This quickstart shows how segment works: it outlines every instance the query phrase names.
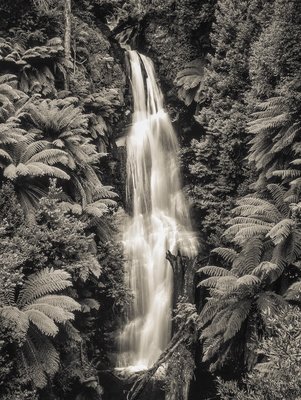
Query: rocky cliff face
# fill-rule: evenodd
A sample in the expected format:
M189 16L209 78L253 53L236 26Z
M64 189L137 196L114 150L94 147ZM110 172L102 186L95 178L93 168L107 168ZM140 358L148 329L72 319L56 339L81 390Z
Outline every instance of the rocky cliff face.
M178 132L185 132L188 139L194 135L193 130L200 130L196 126L193 116L195 109L195 104L188 108L178 99L177 88L174 81L179 71L183 70L188 63L196 59L204 59L210 48L209 39L209 33L213 17L215 0L165 0L167 1L157 0L150 1L142 0L138 3L129 1L124 2L123 6L115 9L116 16L113 34L125 41L132 47L145 54L153 60L165 97L167 105L173 121L178 125Z

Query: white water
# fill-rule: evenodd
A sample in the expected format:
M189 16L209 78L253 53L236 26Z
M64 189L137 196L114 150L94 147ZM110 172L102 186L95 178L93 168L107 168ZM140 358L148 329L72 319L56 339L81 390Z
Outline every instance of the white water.
M127 283L134 296L134 301L128 313L128 321L120 335L120 354L118 366L132 370L146 369L153 364L167 345L171 334L171 317L173 282L172 269L166 258L167 249L176 254L179 250L183 255L192 256L196 253L197 243L191 229L188 207L181 190L179 169L177 161L178 142L169 117L164 109L162 93L157 83L152 62L145 56L130 50L128 54L131 71L131 80L134 108L132 125L127 140L127 199L132 207L132 213L124 233L124 242Z

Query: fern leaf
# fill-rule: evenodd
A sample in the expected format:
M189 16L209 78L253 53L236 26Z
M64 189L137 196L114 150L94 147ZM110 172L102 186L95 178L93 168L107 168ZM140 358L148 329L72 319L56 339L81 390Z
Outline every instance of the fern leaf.
M260 262L263 251L263 241L259 238L252 238L245 243L242 250L237 258L234 262L232 268L232 272L240 276L251 273L254 269Z
M268 232L266 236L271 238L275 245L276 245L287 239L288 237L291 233L295 226L295 222L291 219L284 219L277 224Z
M284 270L284 267L280 265L266 261L264 261L256 267L253 271L253 275L257 276L261 281L266 281L266 283L270 284L277 280L280 277Z
M65 271L61 270L55 270L47 268L37 273L32 275L27 279L26 283L20 293L18 300L18 304L23 305L29 304L36 299L42 296L66 289L68 287L72 286L70 279L71 278L70 274Z
M50 143L48 141L44 140L38 140L34 142L29 144L25 151L22 154L20 158L20 162L26 163L29 159L30 160L33 155L37 154L50 146Z
M47 316L42 312L36 309L27 309L24 313L27 317L31 323L32 323L45 335L54 337L58 332L58 328L52 319Z
M215 277L211 277L203 280L196 286L202 286L210 288L215 288L218 283L220 276L213 276Z
M16 326L16 332L25 336L29 328L29 323L28 318L24 315L25 314L16 307L10 306L3 306L5 307L0 307L0 316L6 320L9 321Z
M38 299L32 302L32 305L37 304L46 304L51 305L57 307L61 307L63 310L72 312L81 310L80 304L75 301L75 300L68 296L60 295L47 295L45 296L39 297Z
M240 288L243 286L259 286L261 283L260 279L256 276L252 275L245 275L237 279L236 283L236 287L239 288Z
M201 268L196 272L201 273L214 277L214 276L218 277L223 276L232 276L233 274L225 268L213 266L206 266Z
M54 321L58 323L64 323L69 320L73 320L75 315L71 312L64 310L64 308L58 306L54 306L46 302L44 303L41 302L40 297L39 302L34 302L30 305L27 306L23 308L24 311L31 310L37 310L43 313L48 317Z
M288 206L284 201L286 196L286 192L282 186L275 184L268 184L267 187L274 201L276 206L281 213L287 215L289 211L289 207Z
M237 258L238 254L234 249L218 247L211 251L217 254L222 257L225 261L230 263L231 264L233 263L236 258Z
M301 172L301 171L296 169L292 169L286 168L288 169L281 170L277 170L273 172L273 176L281 177L283 179L296 178L300 176Z
M56 149L45 149L36 154L33 155L28 161L28 163L32 163L39 162L45 163L49 165L53 165L57 163L60 163L64 165L68 165L69 158L66 152L62 150Z
M252 304L252 300L250 299L245 299L247 300L242 300L239 302L235 304L235 308L232 310L230 318L228 320L227 326L224 335L223 334L224 341L227 341L234 337L241 328L244 321L245 321L249 314L251 310Z
M13 163L13 159L12 158L8 152L2 149L0 149L0 157L3 158L10 163Z
M217 313L226 306L225 302L224 302L220 299L214 299L210 298L207 302L202 309L199 317L198 324L199 329L203 328L208 322L210 322Z
M275 293L268 291L261 293L256 301L256 305L259 312L264 322L267 324L269 323L269 317L279 313L281 309L287 307L287 303L283 298L282 296L278 295Z

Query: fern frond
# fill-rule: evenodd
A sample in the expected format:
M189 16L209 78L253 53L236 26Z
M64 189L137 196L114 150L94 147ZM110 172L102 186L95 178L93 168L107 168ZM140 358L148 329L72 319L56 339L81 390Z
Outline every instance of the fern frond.
M3 306L5 307L0 307L0 314L2 318L9 321L16 326L16 332L25 336L29 328L29 323L28 318L24 315L25 314L16 307L12 306Z
M301 186L301 176L300 178L294 179L294 180L290 182L290 186L295 189L299 189Z
M269 231L271 227L271 226L267 225L265 226L249 224L242 224L240 225L236 225L235 228L239 228L233 239L233 241L241 245L245 244L245 242L253 238L265 236ZM230 232L232 237L232 231L235 231L234 227L230 227L234 229L228 229L225 234L230 234Z
M178 73L175 80L175 84L180 88L178 91L178 95L181 100L185 102L186 105L190 105L194 99L196 101L196 96L197 90L203 78L204 68L204 62L201 60L195 60L187 64L185 68Z
M236 288L240 288L243 286L258 286L261 284L261 280L256 276L252 275L245 275L237 279L236 284Z
M295 222L291 219L284 219L277 224L268 232L266 236L271 238L274 244L276 245L287 239L288 237L291 233L295 226Z
M58 328L54 321L42 312L36 309L28 309L22 312L27 316L28 320L32 323L45 335L55 337L58 332Z
M71 312L64 310L64 308L59 306L54 306L46 302L45 303L41 302L41 298L38 299L38 300L29 305L24 307L23 309L24 311L31 310L36 310L41 312L54 321L58 323L64 323L69 320L73 320L75 315Z
M215 288L219 282L220 276L214 276L203 280L200 282L199 282L197 286L202 286L210 288Z
M44 304L51 305L57 307L59 307L66 311L75 312L73 311L78 311L81 309L80 304L75 301L75 300L68 296L60 295L48 295L40 297L38 299L32 302L33 306L35 304Z
M240 276L251 273L254 269L260 262L263 251L263 241L259 238L253 238L244 243L242 250L237 258L234 262L232 268L232 272Z
M227 304L221 299L214 298L210 298L204 306L201 311L198 321L198 325L199 329L203 328L207 323L211 321L216 314L222 309L226 307Z
M65 271L61 270L55 270L46 268L39 272L30 276L27 280L26 283L20 293L18 300L18 305L25 305L29 304L39 297L59 291L61 291L72 285L70 278L71 278L70 274Z
M25 163L29 160L31 159L31 157L50 146L50 144L48 141L44 140L38 140L31 143L29 144L24 152L23 151L20 158L20 162Z
M229 340L235 336L239 331L241 328L244 321L245 321L249 314L251 310L252 306L252 300L250 299L246 299L240 301L233 306L231 307L235 308L232 310L230 318L228 320L226 329L224 335L223 333L223 338L225 342Z
M59 355L52 343L45 335L43 335L37 330L35 331L31 331L25 343L20 350L22 363L21 364L22 368L21 373L26 375L27 380L31 380L36 388L42 388L46 386L49 377L53 377L59 368Z
M256 301L256 305L259 312L264 322L267 324L269 323L269 317L275 315L277 315L283 308L287 307L287 303L282 296L278 295L273 292L267 291L261 293Z
M3 158L10 163L13 163L13 159L12 158L8 152L2 149L0 149L0 158Z
M225 261L231 264L234 262L238 255L238 254L235 250L230 248L225 248L219 247L212 250L212 252L217 254L222 257Z
M266 261L264 261L256 267L253 271L253 275L257 276L261 281L265 281L268 284L270 284L277 280L282 274L284 270L284 268L282 265L278 265L274 263Z
M287 169L281 170L277 170L273 172L273 176L281 177L283 179L291 179L299 177L301 175L301 171L296 169L288 168Z
M285 203L286 193L285 189L281 186L276 184L268 184L267 187L277 208L282 214L287 215L289 211L289 206Z
M86 313L89 312L94 309L94 310L98 310L100 307L100 306L99 302L92 298L85 298L80 302L82 307L82 312Z
M68 161L69 161L68 155L65 151L57 149L45 149L34 155L28 160L28 163L32 163L39 162L45 163L49 165L53 165L57 163L60 163L64 165L68 165Z
M217 276L217 277L224 276L233 276L232 272L224 268L215 266L206 266L201 268L196 272L201 273L208 275L212 277Z

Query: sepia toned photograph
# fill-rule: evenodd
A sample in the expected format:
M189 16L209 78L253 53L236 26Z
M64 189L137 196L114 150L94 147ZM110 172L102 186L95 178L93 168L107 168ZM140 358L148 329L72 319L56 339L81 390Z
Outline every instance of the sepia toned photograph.
M301 0L0 0L0 400L301 400Z

